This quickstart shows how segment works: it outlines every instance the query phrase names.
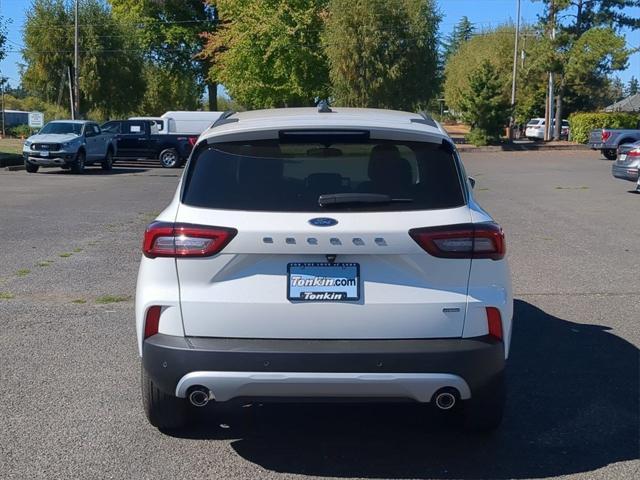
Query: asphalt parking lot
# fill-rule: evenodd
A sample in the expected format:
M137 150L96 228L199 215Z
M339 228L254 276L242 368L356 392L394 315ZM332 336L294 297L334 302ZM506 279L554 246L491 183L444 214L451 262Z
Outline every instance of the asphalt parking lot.
M36 175L0 171L0 456L0 478L156 478L290 478L306 476L349 478L521 479L528 478L638 479L640 447L640 195L630 192L636 185L612 179L609 162L588 151L560 152L476 153L464 155L467 171L477 179L476 196L506 230L516 298L514 334L508 370L509 404L502 429L489 439L463 433L409 405L231 405L215 417L203 411L196 427L173 437L151 428L142 414L133 312L133 298L143 228L171 200L180 172L140 166L115 168L110 174L91 167L83 177L52 169Z

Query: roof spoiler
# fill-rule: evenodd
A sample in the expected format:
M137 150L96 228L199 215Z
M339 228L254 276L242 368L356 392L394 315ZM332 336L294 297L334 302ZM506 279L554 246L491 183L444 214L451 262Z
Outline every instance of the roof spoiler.
M232 123L238 122L240 120L237 118L230 118L232 115L236 113L234 110L228 110L224 112L223 113L209 128L215 128L222 125Z

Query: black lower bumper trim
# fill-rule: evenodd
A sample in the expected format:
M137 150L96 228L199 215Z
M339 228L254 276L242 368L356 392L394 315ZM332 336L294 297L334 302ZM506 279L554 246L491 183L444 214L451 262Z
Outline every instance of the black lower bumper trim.
M196 371L302 372L415 373L447 373L461 376L473 391L489 382L504 370L504 345L490 336L460 339L380 340L343 340L243 339L180 337L158 334L145 340L143 344L143 366L157 387L169 394L174 394L177 383L185 374Z

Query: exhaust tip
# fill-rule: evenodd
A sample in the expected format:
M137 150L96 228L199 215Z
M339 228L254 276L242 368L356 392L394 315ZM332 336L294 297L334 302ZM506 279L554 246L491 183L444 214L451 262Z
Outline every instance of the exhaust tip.
M440 390L434 394L434 402L438 409L443 410L448 410L452 409L455 405L457 401L458 392L452 388L445 388Z
M203 407L208 404L211 397L210 391L204 387L200 386L196 386L191 389L188 395L189 402L196 407Z

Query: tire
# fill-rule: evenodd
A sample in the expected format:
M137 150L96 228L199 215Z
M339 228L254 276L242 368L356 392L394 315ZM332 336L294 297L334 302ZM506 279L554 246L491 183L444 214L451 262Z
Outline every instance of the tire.
M603 149L602 152L602 154L606 159L611 160L615 160L617 157L617 150L615 149Z
M80 174L84 172L86 156L84 150L81 150L77 153L75 161L71 164L71 169L72 173L76 174Z
M176 150L172 148L168 148L161 151L159 158L161 164L163 168L177 168L180 163L180 158Z
M39 166L31 163L26 160L25 161L25 168L28 173L37 173L39 169Z
M494 431L500 426L503 416L506 397L506 388L505 384L504 373L501 373L488 384L472 392L472 399L462 402L460 413L463 427L467 430L480 433L489 433Z
M105 157L101 163L102 170L108 171L112 170L113 164L113 153L111 149L109 148L107 152Z
M150 424L161 430L176 430L187 426L190 415L190 406L187 400L166 394L157 388L142 366L141 367L141 383L143 407L147 418Z

